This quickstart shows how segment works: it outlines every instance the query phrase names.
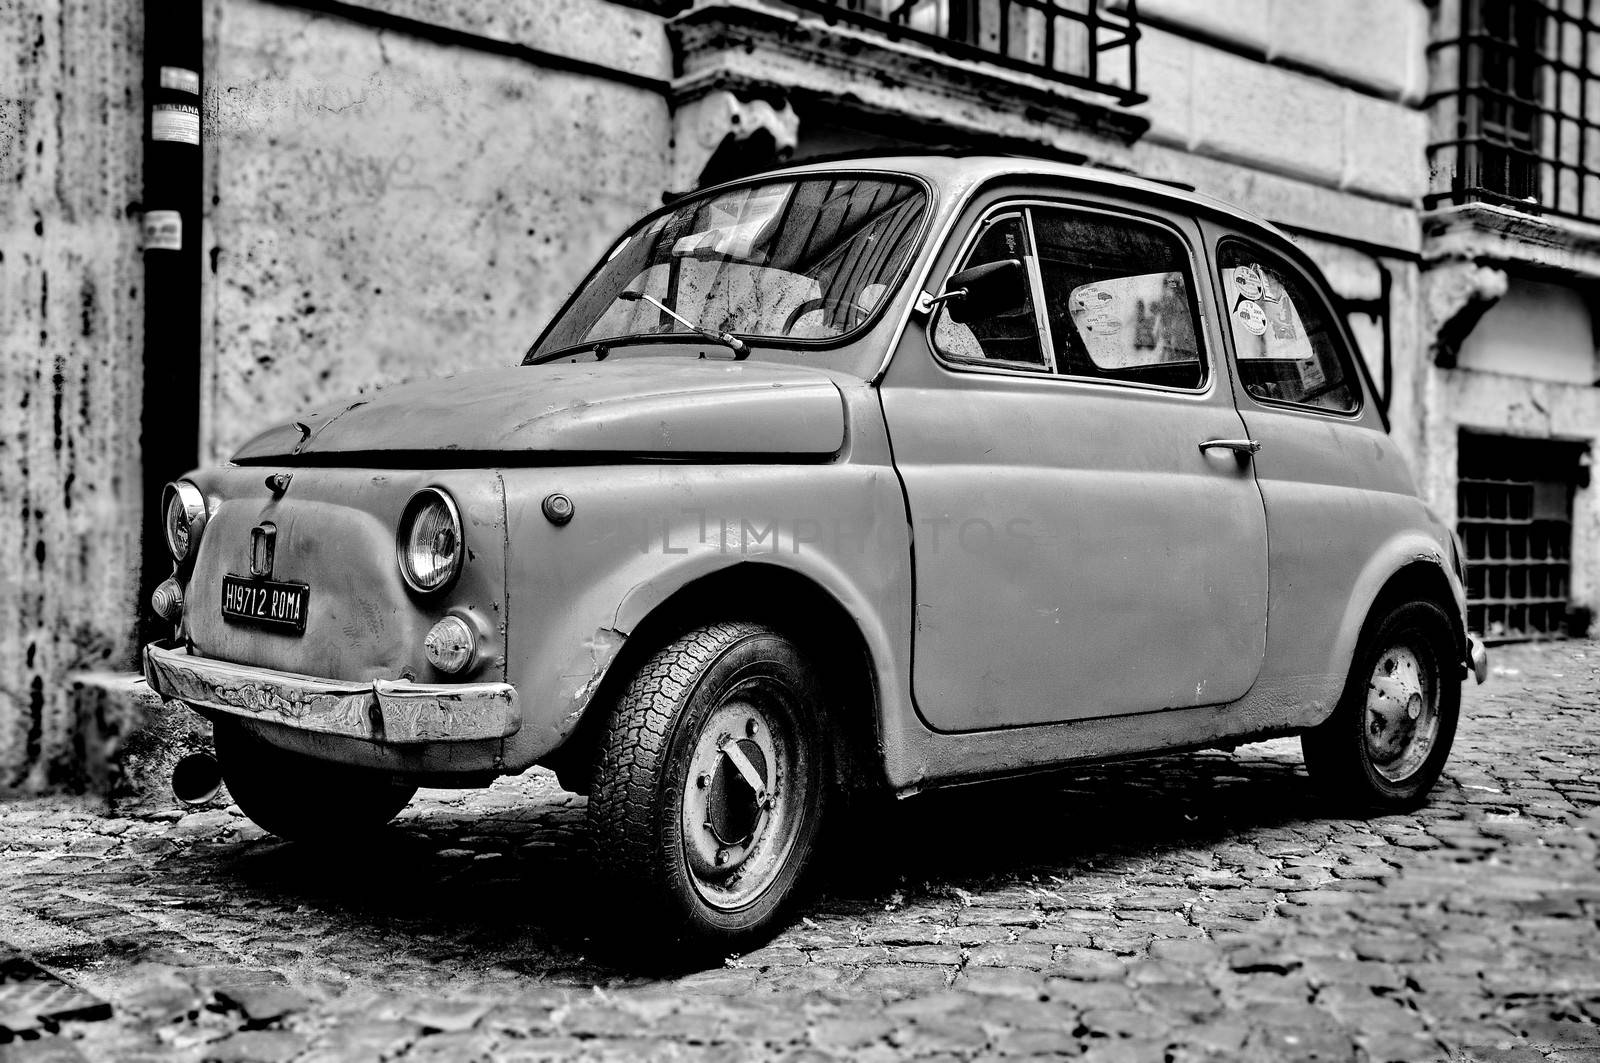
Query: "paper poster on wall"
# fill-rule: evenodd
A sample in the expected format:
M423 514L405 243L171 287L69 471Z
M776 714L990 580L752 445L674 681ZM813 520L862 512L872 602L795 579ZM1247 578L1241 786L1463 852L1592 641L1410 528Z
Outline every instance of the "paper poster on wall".
M198 72L184 68L163 66L160 69L160 87L198 95L200 88L200 80Z
M142 217L143 246L145 250L182 250L182 216L179 211L171 210L146 211Z
M151 121L151 136L153 140L198 145L200 141L200 119L198 106L188 104L159 104L152 108Z

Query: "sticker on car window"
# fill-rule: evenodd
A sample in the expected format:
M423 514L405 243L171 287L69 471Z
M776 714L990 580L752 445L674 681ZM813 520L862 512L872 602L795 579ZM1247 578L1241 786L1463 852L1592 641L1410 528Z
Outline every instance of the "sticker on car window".
M1262 297L1264 287L1261 275L1253 268L1249 266L1240 266L1234 268L1233 277L1238 293L1245 299L1255 301Z
M1070 303L1070 311L1074 317L1084 317L1100 311L1109 311L1115 302L1113 293L1094 285L1083 285L1072 292Z
M1266 315L1259 303L1248 300L1241 300L1234 310L1234 316L1249 333L1255 336L1261 336L1267 331L1267 320Z

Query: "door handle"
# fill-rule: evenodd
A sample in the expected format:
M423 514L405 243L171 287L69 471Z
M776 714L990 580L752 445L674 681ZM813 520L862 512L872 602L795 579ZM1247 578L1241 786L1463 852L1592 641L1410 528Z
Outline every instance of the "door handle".
M1252 439L1211 439L1200 442L1199 449L1203 452L1212 449L1227 449L1241 455L1254 454L1260 451L1261 445L1259 441Z

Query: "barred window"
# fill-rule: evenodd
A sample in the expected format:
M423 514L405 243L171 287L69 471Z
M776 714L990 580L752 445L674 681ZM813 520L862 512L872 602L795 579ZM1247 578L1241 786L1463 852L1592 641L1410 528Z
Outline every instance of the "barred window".
M1447 35L1430 45L1433 79L1434 135L1429 157L1434 176L1428 204L1486 202L1541 213L1592 218L1600 215L1600 87L1594 69L1600 62L1600 0L1461 0L1458 25L1439 27Z

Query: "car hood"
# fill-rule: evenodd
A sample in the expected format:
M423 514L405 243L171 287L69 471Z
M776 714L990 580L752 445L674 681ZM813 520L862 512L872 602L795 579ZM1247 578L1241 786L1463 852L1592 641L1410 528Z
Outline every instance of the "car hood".
M590 453L598 455L823 455L837 453L844 441L843 395L827 373L806 368L765 363L642 358L618 362L494 368L390 387L271 428L244 444L232 458L237 463L318 463L318 456L363 454L373 457L451 453Z

